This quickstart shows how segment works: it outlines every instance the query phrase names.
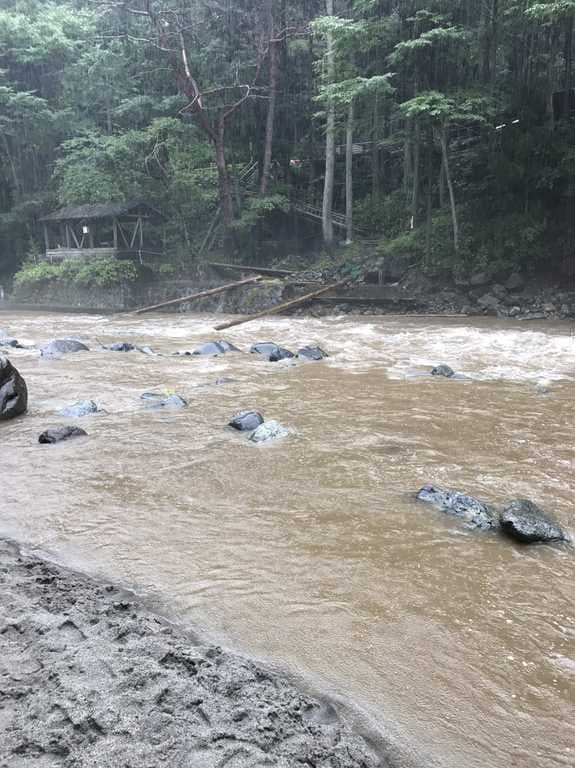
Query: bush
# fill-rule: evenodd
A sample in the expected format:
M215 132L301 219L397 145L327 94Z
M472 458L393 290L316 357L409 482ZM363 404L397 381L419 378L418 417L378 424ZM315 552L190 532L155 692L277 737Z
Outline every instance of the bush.
M138 276L138 269L132 262L118 261L111 259L95 259L87 262L66 260L58 264L53 264L44 262L36 264L27 262L14 277L15 284L22 286L31 286L54 282L72 284L81 287L110 287L122 282L135 280Z

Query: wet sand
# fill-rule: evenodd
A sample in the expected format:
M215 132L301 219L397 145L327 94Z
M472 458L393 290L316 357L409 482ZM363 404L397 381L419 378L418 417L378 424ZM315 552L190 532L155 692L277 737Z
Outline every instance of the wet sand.
M132 593L21 552L16 544L0 539L0 765L12 768L66 766L146 768L165 766L176 768L255 768L261 766L321 768L372 768L407 764L387 753L384 745L345 722L334 703L311 696L283 676L252 661L199 641L194 635L151 610Z

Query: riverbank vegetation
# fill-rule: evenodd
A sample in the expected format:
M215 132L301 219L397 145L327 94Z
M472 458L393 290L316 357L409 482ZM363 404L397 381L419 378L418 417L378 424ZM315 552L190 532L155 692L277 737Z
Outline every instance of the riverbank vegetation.
M15 272L28 253L42 250L38 219L60 205L146 198L165 214L160 235L171 262L185 266L220 248L260 264L296 254L332 251L339 243L353 241L376 257L389 257L458 274L474 269L544 271L569 274L574 271L572 206L575 189L575 90L573 86L573 35L575 0L258 0L103 0L7 0L0 11L0 251L2 272Z

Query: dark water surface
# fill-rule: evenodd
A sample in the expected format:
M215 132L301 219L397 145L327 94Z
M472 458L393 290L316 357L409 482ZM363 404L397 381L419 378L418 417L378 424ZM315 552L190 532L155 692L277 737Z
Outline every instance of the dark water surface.
M290 348L317 342L333 355L324 363L271 364L244 353L216 359L163 357L101 351L97 342L133 341L169 354L214 338L215 317L184 315L129 317L1 313L0 326L22 341L39 342L68 335L85 338L94 350L55 360L41 359L36 350L13 351L11 358L29 382L30 412L26 418L0 425L2 479L1 532L24 540L70 564L138 585L146 592L173 600L179 615L229 645L278 662L321 681L328 690L354 700L381 722L396 723L399 735L449 768L546 768L575 765L575 551L559 547L520 547L490 533L477 533L413 500L414 491L428 480L461 489L495 503L528 496L555 514L567 528L575 529L575 341L572 324L517 324L482 321L411 319L271 319L229 330L225 337L246 351L253 342L273 340ZM90 433L89 440L39 447L36 436L45 428L63 422L56 412L65 405L84 398L97 400L108 413L75 421ZM254 406L292 429L289 439L257 447L224 427L234 411ZM190 401L185 411L156 412L145 409L138 395L151 389L177 391ZM442 361L471 376L466 382L414 375ZM537 385L545 380L550 393L541 395ZM235 381L215 386L221 376Z

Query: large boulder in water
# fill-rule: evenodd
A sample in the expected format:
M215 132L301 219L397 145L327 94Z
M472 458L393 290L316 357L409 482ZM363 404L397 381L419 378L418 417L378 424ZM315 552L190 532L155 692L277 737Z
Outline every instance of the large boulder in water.
M178 409L187 407L188 403L184 398L174 393L166 394L149 392L145 392L139 397L147 402L148 407L155 408L159 408Z
M27 402L28 396L26 382L18 371L7 358L0 357L0 420L6 420L17 417L22 414L27 410Z
M288 430L278 422L274 420L268 420L260 424L249 437L249 440L255 443L261 443L283 438L289 435Z
M522 543L527 543L562 541L568 538L565 532L558 523L530 500L520 499L511 502L500 514L500 524L504 533Z
M440 488L432 485L426 485L417 494L418 500L432 505L444 512L462 519L470 525L482 529L496 528L498 524L496 511L486 504L475 498L459 492Z
M40 349L41 356L52 357L58 357L64 354L73 353L81 351L89 351L89 347L76 339L67 338L65 339L61 339L53 340L44 345Z
M235 414L228 425L240 431L252 431L257 429L264 421L263 417L259 412L252 410L246 410Z
M294 354L290 351L277 345L277 344L271 342L257 343L251 347L250 352L254 354L259 354L271 362L276 362L285 359L293 358Z
M67 418L77 418L96 413L101 410L97 404L97 403L91 400L82 400L64 408L60 412L61 415Z
M445 364L440 364L432 369L431 374L433 376L439 376L449 378L455 377L455 373L451 367Z
M240 350L232 344L224 340L218 340L216 341L208 342L202 345L193 351L191 355L198 356L216 356L224 354L228 352L237 352Z
M87 436L87 432L84 430L76 426L61 426L59 427L49 429L40 434L38 442L42 444L51 444L77 437Z
M328 354L318 346L306 346L298 350L296 357L311 360L318 361L328 357Z

